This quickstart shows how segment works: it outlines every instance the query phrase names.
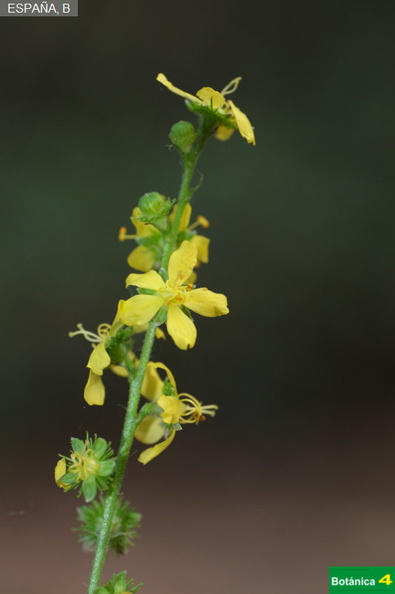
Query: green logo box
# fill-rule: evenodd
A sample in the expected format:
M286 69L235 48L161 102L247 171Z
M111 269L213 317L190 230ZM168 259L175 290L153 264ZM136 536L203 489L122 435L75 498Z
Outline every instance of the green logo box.
M329 567L329 594L334 594L344 592L359 594L360 593L382 593L395 594L395 567Z

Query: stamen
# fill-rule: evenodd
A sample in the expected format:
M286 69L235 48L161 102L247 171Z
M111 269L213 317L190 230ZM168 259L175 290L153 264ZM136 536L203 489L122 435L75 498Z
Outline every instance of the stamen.
M199 215L197 218L197 220L199 223L203 228L207 228L210 226L210 222L203 216Z
M123 226L123 227L120 228L118 236L118 240L122 242L127 239L136 239L137 236L135 235L128 235L127 232L127 228Z
M225 95L230 94L236 91L240 82L242 77L238 77L229 82L221 92L222 95Z
M206 420L205 414L209 416L215 416L216 410L218 410L218 405L202 405L196 398L189 394L180 394L179 397L184 406L184 410L179 420L180 423L193 423L197 425L200 422Z
M204 228L208 228L210 225L209 221L203 216L199 215L194 223L188 226L187 230L189 231L194 229L200 225Z
M85 339L89 342L94 343L99 343L107 337L111 328L109 324L101 324L98 328L98 334L84 329L82 323L77 324L78 331L73 332L69 332L69 337L73 337L77 335L83 335Z
M99 467L99 463L97 461L94 456L93 450L89 449L84 453L74 452L71 455L72 464L70 467L70 471L78 475L80 480L85 480L91 476L96 474Z

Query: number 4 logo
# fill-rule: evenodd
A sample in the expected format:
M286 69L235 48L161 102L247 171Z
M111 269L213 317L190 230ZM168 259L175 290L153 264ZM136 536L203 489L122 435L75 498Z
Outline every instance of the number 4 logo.
M382 577L382 578L378 580L378 583L382 583L388 585L392 584L394 582L392 581L391 580L391 575L389 574L387 574Z

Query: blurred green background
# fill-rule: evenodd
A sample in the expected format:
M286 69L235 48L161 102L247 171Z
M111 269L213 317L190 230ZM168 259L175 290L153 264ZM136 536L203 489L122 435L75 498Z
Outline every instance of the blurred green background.
M181 100L154 80L161 71L178 87L193 93L204 85L220 90L236 75L244 77L234 99L254 124L258 146L249 146L236 134L227 144L211 139L198 166L205 180L193 200L194 212L210 219L210 265L199 269L199 283L228 296L231 316L210 320L196 316L198 340L194 351L179 352L170 340L157 346L155 356L173 368L180 389L221 407L216 419L184 433L146 475L132 463L130 471L144 515L148 475L160 491L164 508L174 496L171 485L190 484L197 516L217 537L216 551L224 547L222 571L215 556L210 573L227 577L214 582L192 577L194 563L178 582L168 559L165 563L166 581L140 574L149 592L177 593L248 591L252 593L293 591L313 594L325 590L327 565L391 564L392 525L386 516L370 532L389 530L387 546L377 551L369 537L361 550L358 530L339 556L339 532L326 534L323 527L308 538L297 517L310 524L312 507L294 508L296 497L283 491L300 487L301 502L327 479L332 486L324 515L317 491L315 516L343 526L336 512L355 499L360 502L358 527L365 522L367 452L372 475L393 465L395 281L395 257L393 183L394 10L393 3L358 1L322 3L281 1L210 3L115 1L107 3L79 0L79 18L0 18L1 78L1 164L2 326L3 332L1 442L6 455L2 519L15 541L2 543L7 564L5 594L22 594L22 581L14 568L29 561L35 578L27 589L33 594L52 594L55 584L43 581L46 539L37 558L27 553L43 523L54 524L42 501L64 519L51 548L58 594L81 591L88 569L71 534L67 577L59 581L63 537L73 520L73 495L63 496L52 485L52 468L58 452L67 452L69 436L82 436L87 429L117 441L126 396L123 381L107 374L107 407L90 409L82 399L89 345L66 335L79 322L92 329L112 319L118 299L125 298L126 257L133 246L117 242L118 227L127 224L133 207L144 192L156 190L174 198L182 169L167 137L170 126L179 119L193 119ZM270 519L279 500L285 505L280 516L288 527L295 520L295 545L285 557L312 566L307 583L303 571L285 569L283 547L292 541ZM238 542L240 570L229 579L229 542ZM220 508L230 496L229 516L206 518L202 503ZM140 566L158 543L153 526L152 541L139 543ZM236 534L216 534L216 520L226 526L237 524ZM202 532L202 544L193 552L204 567L206 541ZM389 501L395 494L392 473L384 489ZM195 543L193 529L176 542ZM155 514L159 501L150 495L147 507ZM168 532L180 530L176 510ZM384 508L377 489L373 509ZM240 511L254 508L255 513L247 520ZM324 555L322 544L333 542Z

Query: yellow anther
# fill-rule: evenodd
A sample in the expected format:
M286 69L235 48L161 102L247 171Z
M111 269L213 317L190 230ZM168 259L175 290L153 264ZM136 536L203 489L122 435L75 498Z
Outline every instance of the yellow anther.
M123 226L122 226L119 231L118 238L119 241L124 241L126 238L127 228Z
M196 219L197 220L186 228L190 231L201 225L204 228L208 228L210 225L209 221L203 216L199 215Z
M209 221L203 216L199 215L197 218L197 220L202 227L204 228L208 228L210 225Z

